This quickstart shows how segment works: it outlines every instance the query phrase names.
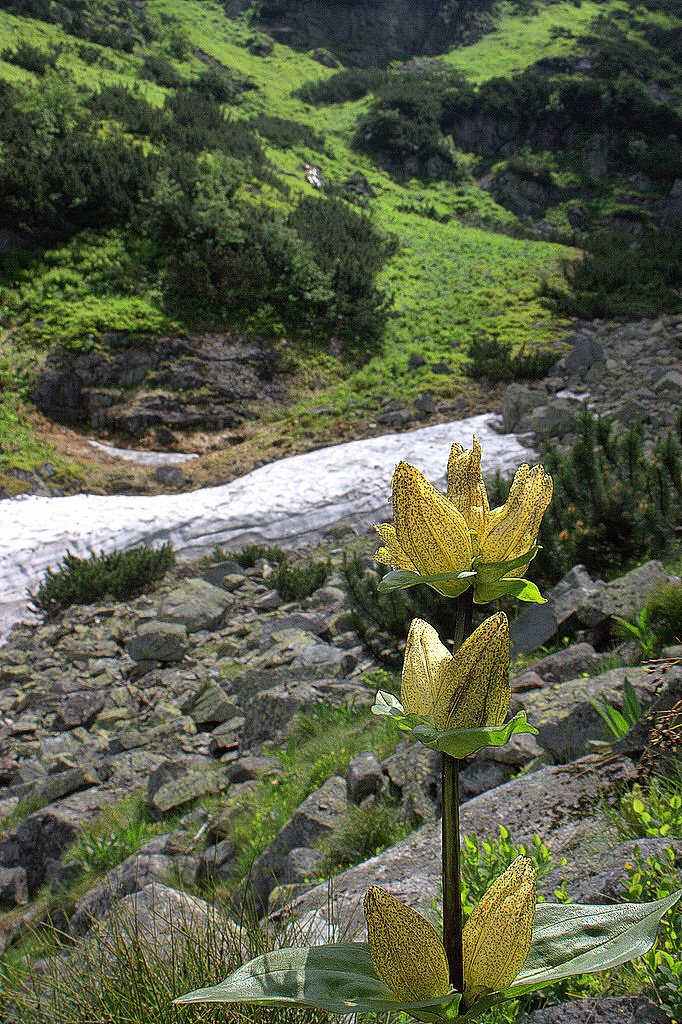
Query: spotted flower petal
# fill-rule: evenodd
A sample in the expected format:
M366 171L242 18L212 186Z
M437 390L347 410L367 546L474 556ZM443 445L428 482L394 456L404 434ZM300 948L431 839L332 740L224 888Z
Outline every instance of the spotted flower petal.
M402 1000L413 1001L429 1000L446 995L450 988L448 964L443 944L436 930L421 914L402 903L381 887L372 886L364 897L364 911L366 917L371 960L377 976Z
M536 875L531 859L519 856L490 887L472 912L463 930L463 949L465 998L469 1004L485 990L503 990L510 986L523 966L530 949L536 905Z
M395 470L393 482L394 521L398 544L422 575L462 571L470 568L473 555L472 541L468 525L459 510L453 505L428 482L421 472L407 463L400 462Z

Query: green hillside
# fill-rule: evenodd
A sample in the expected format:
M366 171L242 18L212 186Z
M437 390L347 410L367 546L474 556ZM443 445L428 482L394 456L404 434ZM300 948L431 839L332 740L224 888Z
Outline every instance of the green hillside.
M651 0L635 9L619 0L497 5L477 42L382 69L340 69L328 53L302 52L273 41L248 13L229 19L222 4L197 0L153 0L147 4L0 0L0 95L7 115L0 130L0 284L3 308L0 363L0 488L12 493L32 487L49 462L51 486L108 488L106 473L86 467L70 434L36 413L31 396L36 375L50 351L99 354L113 331L129 339L238 332L270 347L284 385L235 433L217 429L201 450L213 449L207 479L220 479L265 457L370 431L387 400L410 402L425 392L461 401L461 408L479 411L495 400L487 384L473 381L469 347L502 344L523 357L500 366L500 380L511 372L537 372L543 361L532 356L560 346L570 316L645 315L679 307L667 203L679 168L680 84L676 69L682 23L670 2ZM608 309L598 283L606 255L591 257L584 280L566 280L561 266L613 230L625 241L606 248L612 262ZM643 283L621 299L618 273Z

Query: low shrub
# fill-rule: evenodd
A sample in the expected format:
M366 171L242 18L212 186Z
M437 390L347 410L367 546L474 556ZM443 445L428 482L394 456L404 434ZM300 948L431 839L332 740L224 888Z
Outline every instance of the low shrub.
M247 545L235 553L227 553L220 549L216 549L215 556L221 559L233 559L239 563L243 568L252 568L255 564L257 560L262 559L280 564L286 561L286 554L282 549L276 546L271 547L266 545L256 544Z
M0 55L0 59L23 68L38 75L44 75L48 68L54 68L58 55L58 51L45 51L26 42L22 42L15 50L4 50Z
M314 150L324 147L324 137L305 124L295 121L267 114L261 114L249 123L259 134L278 147L284 149L302 145Z
M671 229L644 229L637 235L621 231L596 232L581 243L586 250L584 259L565 264L564 273L570 291L546 290L558 315L591 320L597 318L609 319L623 317L632 318L657 316L663 313L677 313L682 311L682 239L679 231Z
M483 379L496 383L502 382L506 383L521 379L542 379L557 359L557 352L549 350L528 350L524 347L515 352L510 344L499 339L487 337L474 338L468 346L469 361L465 368L467 375L474 379Z
M48 618L75 604L87 604L106 598L126 600L140 593L152 583L162 578L175 562L175 556L171 544L165 544L156 550L145 546L122 552L117 551L81 558L68 552L56 570L48 569L36 592L29 591L30 609Z
M554 480L554 496L542 523L539 539L542 548L535 562L534 578L545 584L555 582L574 565L582 562L591 573L611 578L646 559L663 557L675 547L682 517L682 415L675 431L660 439L650 452L645 448L642 427L635 425L627 429L593 417L587 410L578 423L576 440L567 455L552 448L547 451L544 461ZM492 498L499 498L504 490L500 481Z
M329 574L331 567L329 561L314 561L301 566L289 566L285 560L273 575L270 581L285 601L299 600L308 597L323 585Z
M682 642L682 583L671 582L664 584L648 599L646 607L651 624L659 644Z
M353 68L342 70L328 78L313 82L307 82L294 91L293 95L307 103L317 105L343 103L360 99L369 93L375 91L387 81L388 72L375 68Z

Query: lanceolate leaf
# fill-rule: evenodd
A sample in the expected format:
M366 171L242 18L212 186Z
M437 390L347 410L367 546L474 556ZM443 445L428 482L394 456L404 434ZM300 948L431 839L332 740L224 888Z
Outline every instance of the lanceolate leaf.
M536 913L531 950L522 970L507 993L511 997L563 978L582 973L591 973L613 968L647 952L654 944L659 923L664 914L676 904L682 895L681 889L669 896L651 903L636 904L628 903L602 906L539 904Z
M372 966L368 945L364 943L341 943L333 945L287 948L265 954L242 966L225 981L214 987L197 990L179 998L176 1003L212 1002L225 1003L254 1003L259 1005L282 1006L304 1005L335 1014L405 1012L424 1021L448 1020L456 1021L460 995L453 993L435 1000L413 1003L399 1001L386 985L378 979Z
M539 545L535 545L524 554L514 559L506 561L493 563L480 561L475 563L475 567L481 583L489 583L501 580L506 574L518 568L525 566L534 559L537 554L541 549Z

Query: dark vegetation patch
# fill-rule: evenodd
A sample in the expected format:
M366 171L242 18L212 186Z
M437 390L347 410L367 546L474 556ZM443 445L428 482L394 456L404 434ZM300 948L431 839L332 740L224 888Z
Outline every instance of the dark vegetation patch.
M564 271L569 288L568 292L546 289L559 315L585 319L637 317L654 317L664 313L682 313L682 233L677 229L648 228L635 235L621 231L603 231L592 233L581 243L587 252L582 260L567 264Z
M263 137L273 144L283 149L292 148L296 146L305 146L311 149L321 149L324 145L324 137L315 131L309 126L295 121L271 115L261 114L250 122L251 126Z
M317 148L323 141L307 127L284 119L264 116L251 123L227 117L222 104L239 102L239 89L229 76L208 68L194 82L177 82L160 109L151 105L140 95L115 85L88 96L59 74L40 80L27 105L20 91L0 82L0 98L5 114L0 127L0 215L6 225L24 236L31 245L54 245L85 229L118 228L144 265L135 279L156 275L167 311L196 325L230 321L268 333L313 334L334 343L335 348L363 358L377 349L386 323L386 300L376 285L376 275L393 249L367 216L341 201L320 196L302 199L289 215L252 195L265 185L287 194L287 186L274 174L266 160L259 133L288 146L296 141Z
M136 596L152 583L162 578L175 562L175 556L171 544L165 544L156 550L146 547L133 548L123 552L115 551L109 554L102 553L86 558L80 558L68 552L56 570L48 569L36 592L30 593L31 609L49 618L75 604L88 604L107 598L124 601Z
M61 26L67 33L96 44L131 53L137 44L146 44L154 38L154 23L148 16L145 4L133 4L126 0L0 0L0 8L13 14Z
M567 455L550 448L543 460L554 481L554 497L543 520L539 538L542 548L534 564L534 575L547 584L555 583L572 565L583 563L592 574L608 578L651 558L664 558L679 539L679 530L682 519L682 415L675 432L661 437L651 453L645 449L642 429L636 425L626 431L586 413L579 424L577 438Z
M54 68L59 55L59 50L45 50L23 41L14 50L6 49L0 54L0 58L6 62L11 63L37 75L44 75L49 68Z
M335 104L358 100L372 92L376 92L387 82L389 72L376 68L348 68L340 71L326 79L305 83L292 94L307 103L318 105Z

